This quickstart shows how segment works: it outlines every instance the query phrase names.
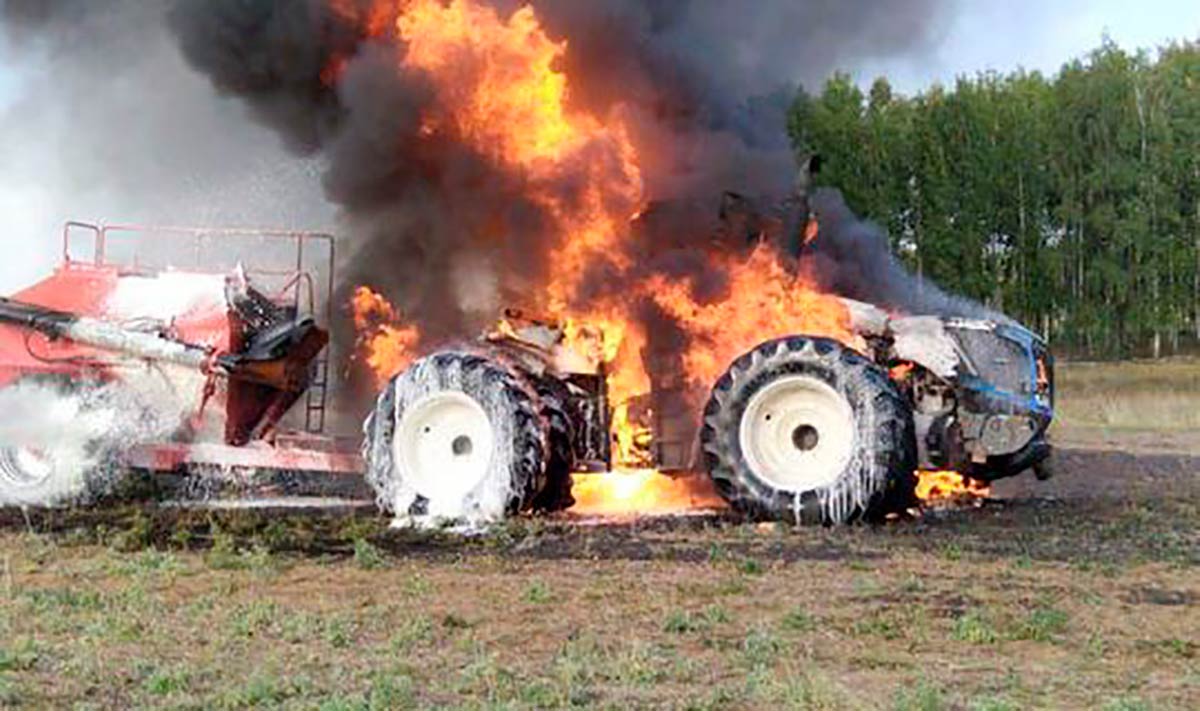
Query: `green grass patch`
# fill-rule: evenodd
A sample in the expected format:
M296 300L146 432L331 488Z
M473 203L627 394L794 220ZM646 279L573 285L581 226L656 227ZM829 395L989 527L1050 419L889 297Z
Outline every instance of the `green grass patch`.
M1025 618L1017 623L1010 634L1012 638L1018 640L1027 640L1041 642L1053 642L1068 629L1069 616L1064 612L1055 608L1045 607L1040 607L1029 611Z
M354 541L354 564L359 568L365 570L377 570L385 567L387 563L386 556L380 549L364 538L356 538Z
M995 644L999 638L999 634L988 618L981 611L972 611L956 619L952 633L953 639L973 644Z

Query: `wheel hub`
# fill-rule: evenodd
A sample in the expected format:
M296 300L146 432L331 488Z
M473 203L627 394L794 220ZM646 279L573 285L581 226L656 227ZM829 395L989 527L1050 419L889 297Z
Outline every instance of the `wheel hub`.
M834 483L844 470L852 455L855 438L854 413L847 399L825 382L810 376L794 375L780 378L766 385L752 397L741 419L739 430L739 443L747 464L754 474L777 489L795 492L808 491Z
M486 412L476 400L461 392L443 391L426 396L407 409L398 424L393 446L396 460L418 494L430 499L460 498L477 486L487 474L491 464L495 434Z
M24 488L32 488L40 485L52 477L54 470L53 460L40 450L28 447L1 447L0 452L0 482L9 487Z

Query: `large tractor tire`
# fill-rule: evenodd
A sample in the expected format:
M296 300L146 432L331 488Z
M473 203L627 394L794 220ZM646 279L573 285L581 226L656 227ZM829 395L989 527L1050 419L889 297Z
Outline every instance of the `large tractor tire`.
M700 441L707 469L718 490L734 508L750 516L810 524L840 524L878 515L909 505L915 488L916 448L911 408L884 370L833 340L796 336L766 342L738 359L716 384L704 412Z
M533 501L545 487L550 435L535 389L517 370L491 358L464 352L442 352L423 358L392 380L378 398L376 408L364 426L364 453L368 481L374 490L380 507L402 520L471 523L493 521L532 507Z
M572 473L574 466L574 443L575 433L574 424L568 410L570 394L565 383L552 376L536 378L535 387L538 395L541 415L547 427L548 443L545 484L533 501L534 511L551 512L569 509L575 502L571 494L573 482Z

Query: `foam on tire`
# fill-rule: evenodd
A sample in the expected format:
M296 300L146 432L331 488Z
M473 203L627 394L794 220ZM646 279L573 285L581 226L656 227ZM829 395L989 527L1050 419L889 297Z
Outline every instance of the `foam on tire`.
M700 439L706 468L716 487L734 508L751 516L803 523L840 524L904 507L910 502L915 484L916 448L911 408L883 369L859 354L830 339L794 336L766 342L736 360L714 387L704 412ZM789 491L776 488L752 472L742 452L739 437L740 422L753 395L774 379L799 373L822 380L847 399L855 416L854 453L834 482L810 491Z
M476 523L493 521L529 508L545 483L549 432L536 392L522 376L499 361L469 352L442 352L425 357L391 380L378 397L375 409L364 425L363 455L366 465L366 479L375 492L379 507L404 519ZM488 473L461 501L431 501L415 490L401 464L395 461L392 448L397 426L407 409L430 393L458 390L482 406L495 433Z

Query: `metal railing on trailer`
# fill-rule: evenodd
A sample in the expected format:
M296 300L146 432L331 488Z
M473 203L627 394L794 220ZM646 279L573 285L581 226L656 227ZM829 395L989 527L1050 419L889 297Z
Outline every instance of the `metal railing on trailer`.
M336 239L330 233L300 230L221 228L124 224L99 224L71 221L64 224L62 236L62 255L64 264L82 263L113 266L138 271L164 270L195 271L229 270L239 267L277 304L290 304L297 315L311 315L328 328L333 322L334 269L336 261ZM332 344L312 364L312 374L305 402L304 426L307 433L318 434L325 433L331 388ZM81 237L90 239L90 250L86 246L80 253L72 250ZM144 241L156 236L170 241L149 246Z

